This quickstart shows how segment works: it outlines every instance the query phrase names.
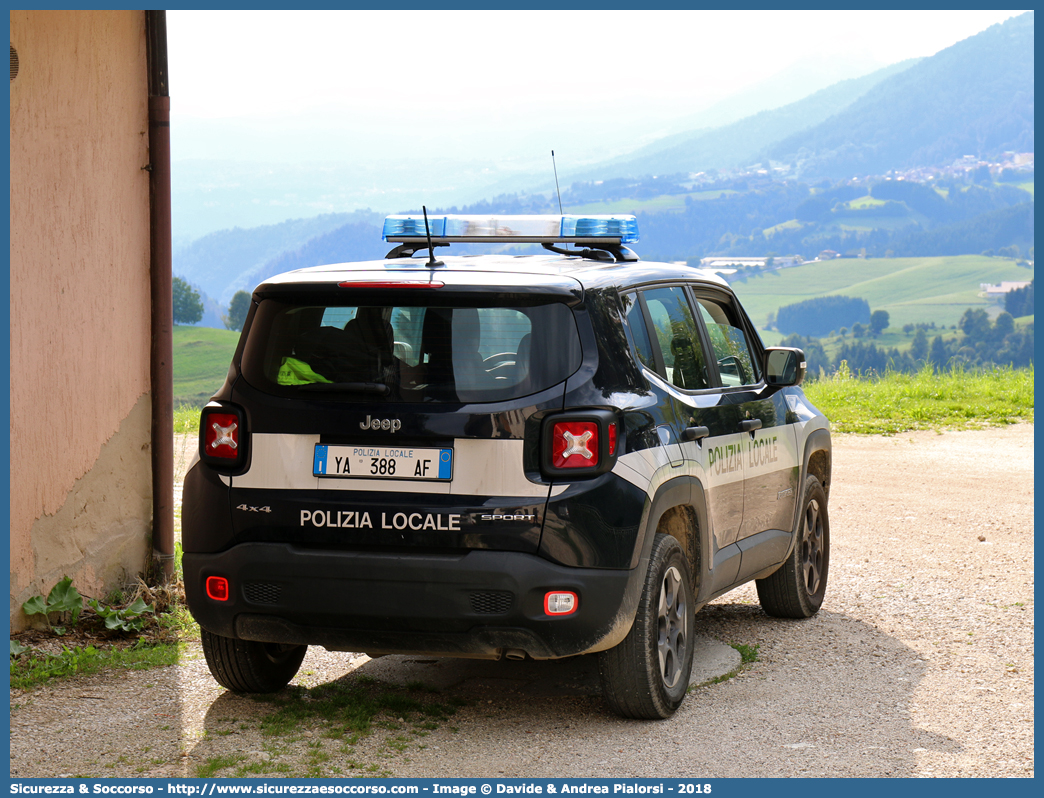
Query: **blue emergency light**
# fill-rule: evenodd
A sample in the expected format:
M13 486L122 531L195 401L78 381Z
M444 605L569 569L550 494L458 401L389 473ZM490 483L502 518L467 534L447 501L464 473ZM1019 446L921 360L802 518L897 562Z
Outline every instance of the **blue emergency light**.
M499 216L444 215L427 217L431 238L434 243L476 243L480 242L529 243L627 244L639 241L637 221L633 215L505 215ZM426 240L425 221L423 215L392 215L385 219L382 235L384 241L404 243L420 243Z

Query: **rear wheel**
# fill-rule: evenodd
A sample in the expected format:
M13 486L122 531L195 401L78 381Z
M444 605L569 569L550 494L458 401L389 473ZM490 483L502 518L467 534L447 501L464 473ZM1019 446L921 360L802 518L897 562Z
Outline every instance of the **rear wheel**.
M693 658L694 606L688 564L676 539L668 535L656 534L642 596L632 629L621 643L600 655L600 673L604 698L615 712L625 717L643 719L669 718L681 703L687 691Z
M777 571L763 579L755 580L760 603L767 614L777 617L792 618L808 618L820 609L824 599L828 576L830 541L826 494L821 484L815 476L807 476L797 540L791 556Z
M213 676L221 685L234 692L247 693L266 693L275 692L285 687L298 671L307 650L306 645L286 645L234 639L216 635L201 628L201 640L206 661Z

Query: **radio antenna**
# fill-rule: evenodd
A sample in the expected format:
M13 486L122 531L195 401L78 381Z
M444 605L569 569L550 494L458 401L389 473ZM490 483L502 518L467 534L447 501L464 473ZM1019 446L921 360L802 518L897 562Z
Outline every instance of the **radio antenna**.
M561 195L557 175L557 169L555 163L555 159L554 152L552 149L551 154L552 159L556 185L556 190L558 195L558 199L560 207L560 214L564 216L564 212L562 206Z
M446 265L442 262L438 261L434 258L432 241L430 231L428 219L426 211L426 206L422 206L424 218L426 235L429 251L429 261L427 265L430 268L440 267Z

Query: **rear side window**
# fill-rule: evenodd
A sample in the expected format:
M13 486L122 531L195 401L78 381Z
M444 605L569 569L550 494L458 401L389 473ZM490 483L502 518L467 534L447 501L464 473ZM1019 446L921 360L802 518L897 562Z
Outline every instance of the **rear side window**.
M259 305L243 354L243 376L251 385L278 395L337 393L349 398L377 395L388 401L488 402L506 400L535 393L560 383L578 369L582 358L578 333L569 307L558 303L517 307L465 307L414 305L337 305L298 303L267 299Z
M652 347L644 317L636 294L625 294L621 297L627 322L638 357L641 363L651 370L656 370L656 365Z

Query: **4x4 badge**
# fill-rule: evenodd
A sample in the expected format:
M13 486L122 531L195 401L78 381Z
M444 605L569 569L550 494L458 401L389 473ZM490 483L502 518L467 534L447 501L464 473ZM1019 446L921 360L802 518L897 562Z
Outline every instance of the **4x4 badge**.
M368 429L389 431L393 433L398 431L401 427L401 421L397 419L373 419L368 415L365 422L360 422L360 428L364 430Z

